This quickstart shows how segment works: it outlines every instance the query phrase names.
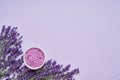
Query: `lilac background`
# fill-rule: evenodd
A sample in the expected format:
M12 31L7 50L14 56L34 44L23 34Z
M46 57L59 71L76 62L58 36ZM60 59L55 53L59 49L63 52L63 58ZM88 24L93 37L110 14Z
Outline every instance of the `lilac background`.
M45 52L47 60L52 58L57 60L59 64L60 63L65 65L71 63L72 65L72 69L78 67L80 68L80 74L76 76L76 80L119 80L120 78L120 0L58 0L60 1L54 0L43 0L45 1L39 0L0 0L0 25L1 27L4 23L5 25L18 26L19 28L19 32L24 36L23 41L24 39L23 48L25 52L28 48L34 47L33 46L41 48Z

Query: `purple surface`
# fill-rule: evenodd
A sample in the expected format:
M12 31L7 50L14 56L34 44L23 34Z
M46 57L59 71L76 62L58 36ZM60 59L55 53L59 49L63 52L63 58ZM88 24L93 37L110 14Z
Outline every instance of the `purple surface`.
M0 23L1 27L4 23L5 25L18 26L19 28L19 32L24 36L23 38L24 42L23 43L23 48L25 52L28 48L35 46L41 48L46 54L46 58L48 59L52 59L50 58L56 59L58 63L61 63L66 64L71 63L74 68L79 67L80 69L80 75L76 75L76 80L116 80L120 79L120 25L120 0L74 0L54 1L56 0L48 1L35 0L29 1L22 0L18 1L14 0L10 1L1 0L0 3Z

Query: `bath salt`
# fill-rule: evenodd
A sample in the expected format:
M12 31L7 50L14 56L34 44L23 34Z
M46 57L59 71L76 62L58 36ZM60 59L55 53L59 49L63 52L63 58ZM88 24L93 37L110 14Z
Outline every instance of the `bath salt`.
M38 48L31 48L25 53L24 57L24 61L27 66L28 67L33 69L37 69L41 67L42 66L44 62L45 56L42 50Z

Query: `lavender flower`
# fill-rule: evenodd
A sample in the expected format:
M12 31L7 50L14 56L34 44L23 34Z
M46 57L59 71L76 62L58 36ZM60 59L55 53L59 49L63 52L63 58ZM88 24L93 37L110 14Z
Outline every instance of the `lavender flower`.
M71 71L68 69L70 69L70 65L68 65L64 67L62 66L64 65L57 64L57 62L56 61L51 59L46 62L45 63L42 67L42 68L36 70L32 70L26 67L23 62L23 58L22 54L23 55L21 43L22 43L22 35L21 37L19 33L17 33L17 27L13 27L12 29L9 25L6 29L5 25L4 25L1 32L0 37L0 80L76 80L72 77L75 75L79 73L79 69L75 69Z
M9 25L6 29L5 26L5 24L2 29L2 31L0 35L0 64L1 62L0 67L0 80L3 80L8 78L11 79L9 78L14 78L13 74L14 76L16 73L16 69L19 69L23 62L22 58L16 59L23 53L21 47L22 39L21 41L22 37L21 35L20 37L20 34L16 32L17 27L13 27L12 29Z

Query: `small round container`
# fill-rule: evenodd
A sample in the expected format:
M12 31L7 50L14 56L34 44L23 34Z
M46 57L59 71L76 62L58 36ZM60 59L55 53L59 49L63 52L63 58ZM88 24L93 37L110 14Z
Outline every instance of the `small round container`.
M30 48L30 49L25 52L27 53L24 53L23 58L25 64L28 68L33 69L33 70L38 69L42 67L45 61L45 55L41 49L33 47L34 48Z

